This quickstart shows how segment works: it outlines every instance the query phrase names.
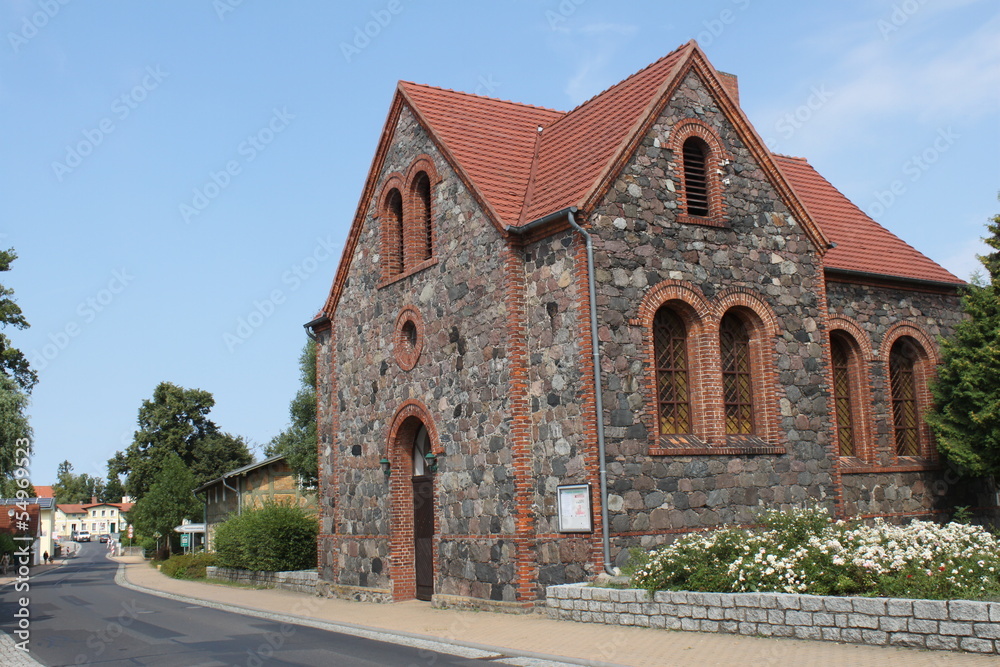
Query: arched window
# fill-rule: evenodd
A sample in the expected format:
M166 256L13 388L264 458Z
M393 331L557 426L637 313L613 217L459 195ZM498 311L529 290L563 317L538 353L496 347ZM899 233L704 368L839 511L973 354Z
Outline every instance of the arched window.
M661 435L670 434L685 434L691 431L690 384L687 349L687 332L683 320L669 307L663 306L656 312L653 323L654 349L657 394L659 431Z
M691 136L684 141L683 148L684 183L687 212L691 216L707 217L709 213L708 162L709 147L704 140L696 136Z
M421 260L430 259L433 255L433 238L430 179L425 172L421 172L417 175L414 185L414 191L417 208L419 241L421 249Z
M388 265L390 274L402 273L405 267L404 241L403 204L402 197L398 189L393 188L388 195L386 205L386 214L389 218L387 226L388 236Z
M755 433L753 394L753 383L751 363L750 337L747 325L738 315L728 311L720 322L720 343L725 423L725 434L730 435L751 435Z
M918 392L916 367L920 357L919 348L909 336L902 336L892 346L889 357L889 373L893 424L897 456L917 456L921 454L920 448Z
M854 416L857 409L853 393L852 370L855 356L848 341L840 333L833 333L830 338L832 362L836 432L840 456L859 456L856 437L859 435Z

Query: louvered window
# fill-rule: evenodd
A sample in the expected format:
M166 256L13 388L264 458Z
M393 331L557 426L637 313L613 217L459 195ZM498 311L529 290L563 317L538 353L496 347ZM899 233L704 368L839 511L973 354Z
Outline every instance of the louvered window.
M851 383L851 351L846 341L841 336L831 336L832 365L833 371L835 414L839 452L840 456L856 456L855 440L854 411Z
M431 195L430 180L426 173L421 172L417 177L415 184L416 199L418 204L418 213L421 226L419 231L422 248L422 260L430 259L433 254L433 244L431 210Z
M657 393L659 430L661 434L683 434L690 433L690 392L687 351L687 334L683 321L675 312L665 307L656 312L653 325Z
M725 422L725 433L731 435L749 435L755 432L754 422L753 393L750 354L750 338L745 323L737 316L729 312L724 316L720 325L720 345L722 366Z
M902 456L918 456L920 451L919 444L917 392L915 368L918 355L916 347L905 338L900 338L891 349L889 361L892 413L897 455Z
M683 143L684 183L687 209L687 213L693 216L700 216L705 217L709 215L709 199L707 165L708 147L706 143L698 137L690 137Z
M389 218L387 228L389 235L389 262L388 262L390 274L402 273L404 269L404 241L403 208L402 197L398 189L393 188L389 194L387 204L387 214Z

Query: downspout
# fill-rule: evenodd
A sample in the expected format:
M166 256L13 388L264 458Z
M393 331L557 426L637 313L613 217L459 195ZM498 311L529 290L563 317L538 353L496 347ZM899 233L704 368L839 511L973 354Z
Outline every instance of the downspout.
M571 207L538 219L520 227L507 226L506 231L522 235L553 220L565 216L572 228L584 238L587 256L587 273L589 297L589 315L591 332L591 344L593 359L595 390L595 404L599 465L599 489L601 505L603 567L606 573L613 575L618 574L610 559L610 546L605 432L603 414L603 402L602 373L599 346L592 236L576 222L574 214L579 211L577 207Z
M242 498L240 493L238 489L228 485L226 482L226 478L224 475L221 479L223 486L233 491L236 495L238 504L237 515L241 515L242 511Z

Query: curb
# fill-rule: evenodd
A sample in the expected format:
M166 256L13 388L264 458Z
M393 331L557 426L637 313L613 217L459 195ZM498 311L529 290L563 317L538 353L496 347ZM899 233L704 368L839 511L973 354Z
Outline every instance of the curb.
M125 573L126 564L120 563L114 580L120 586L136 591L179 601L274 621L299 625L415 648L501 664L530 665L534 667L556 667L573 666L596 667L626 667L620 664L592 661L581 661L570 658L458 640L453 640L396 630L391 630L341 622L322 621L312 617L269 612L249 607L200 599L141 586L129 582ZM526 659L532 662L510 662L510 659Z

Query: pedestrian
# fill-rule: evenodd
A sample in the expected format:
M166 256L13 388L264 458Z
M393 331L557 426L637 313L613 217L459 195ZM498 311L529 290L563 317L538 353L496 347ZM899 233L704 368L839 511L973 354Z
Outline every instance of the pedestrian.
M50 561L50 557L48 551L44 551L43 556L43 563L47 565Z

